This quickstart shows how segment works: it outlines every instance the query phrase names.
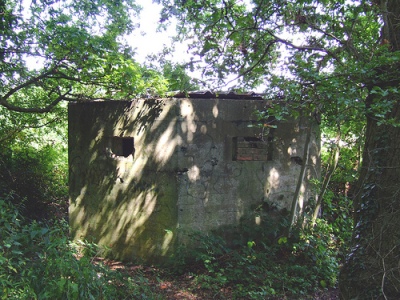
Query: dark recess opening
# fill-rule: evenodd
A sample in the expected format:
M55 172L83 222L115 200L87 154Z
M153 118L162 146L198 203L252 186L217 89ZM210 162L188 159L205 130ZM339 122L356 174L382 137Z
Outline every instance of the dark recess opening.
M122 152L124 157L127 157L134 152L134 143L133 138L122 138Z
M112 144L112 151L114 155L127 157L132 154L133 156L135 151L134 144L134 138L130 137L113 137Z
M271 156L272 150L272 143L262 139L258 137L250 136L244 137L232 137L232 161L267 161L272 160L272 154Z

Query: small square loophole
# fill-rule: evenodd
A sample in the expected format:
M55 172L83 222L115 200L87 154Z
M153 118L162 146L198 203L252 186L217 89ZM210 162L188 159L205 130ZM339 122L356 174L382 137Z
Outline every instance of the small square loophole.
M112 153L116 156L120 156L127 157L130 155L134 156L135 149L134 146L134 138L132 137L112 137L111 148Z

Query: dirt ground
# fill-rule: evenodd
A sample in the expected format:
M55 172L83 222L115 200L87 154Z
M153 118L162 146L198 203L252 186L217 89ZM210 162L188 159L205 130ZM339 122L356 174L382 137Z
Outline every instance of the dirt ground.
M127 265L119 262L106 260L108 261L102 261L112 269L127 272L133 276L139 274L146 278L149 286L156 294L164 296L166 300L202 300L219 299L221 300L232 299L232 293L235 287L233 286L222 289L218 291L203 288L196 283L194 275L186 274L178 276L173 276L158 268L133 265ZM266 299L277 300L299 300L303 299L324 300L334 300L339 299L339 292L337 288L318 291L304 298L278 297L271 297Z

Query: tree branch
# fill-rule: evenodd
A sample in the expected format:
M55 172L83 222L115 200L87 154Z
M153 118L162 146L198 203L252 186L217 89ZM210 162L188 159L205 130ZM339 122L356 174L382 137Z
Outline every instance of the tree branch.
M55 72L56 68L57 67L54 67L43 73L37 76L33 77L21 84L16 87L9 90L4 96L0 98L0 105L3 105L3 107L6 102L7 104L7 99L20 90L38 82L43 79L47 78L48 77Z
M227 83L225 84L228 84L250 73L262 62L269 52L270 47L276 43L276 41L272 40L267 46L265 50L261 56L258 60L258 61L254 63L251 67L238 75L238 76L231 80Z
M7 129L7 133L4 136L0 137L0 143L2 143L8 140L8 139L12 139L15 135L24 130L30 128L41 128L47 126L48 126L53 123L58 122L60 121L59 117L56 117L43 124L37 125L24 125L18 124L13 126L15 127L11 129Z
M324 48L313 46L299 46L294 44L290 41L279 37L277 36L273 33L269 31L268 33L278 42L286 45L290 47L291 48L303 51L314 51L323 52L329 54L333 56L333 53L332 53L328 50Z
M70 93L71 90L63 94L61 94L49 104L47 106L40 108L35 107L27 108L18 106L11 104L7 101L0 101L0 105L8 109L16 112L31 113L45 113L49 112L59 103L64 100L65 100L69 99L65 96Z

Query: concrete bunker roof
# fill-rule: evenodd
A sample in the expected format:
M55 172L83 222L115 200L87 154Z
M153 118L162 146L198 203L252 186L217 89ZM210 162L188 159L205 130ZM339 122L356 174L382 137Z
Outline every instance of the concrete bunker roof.
M242 93L230 92L223 92L201 91L190 91L188 92L173 92L172 91L171 96L175 98L187 98L208 99L212 99L216 98L221 99L232 99L247 100L245 99L252 100L263 100L262 94L260 94L253 92Z
M174 91L168 92L166 98L180 98L203 99L218 99L241 100L267 100L262 97L266 94L251 92L238 93L230 91L231 92L215 92L207 90L203 91ZM87 104L96 103L119 102L131 102L135 99L116 100L94 99L93 100L77 101L70 101L69 104L75 104L79 103L81 104L85 103ZM145 100L150 99L161 99L157 97L142 97L141 99Z

